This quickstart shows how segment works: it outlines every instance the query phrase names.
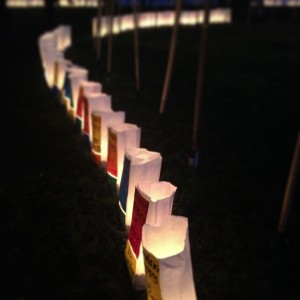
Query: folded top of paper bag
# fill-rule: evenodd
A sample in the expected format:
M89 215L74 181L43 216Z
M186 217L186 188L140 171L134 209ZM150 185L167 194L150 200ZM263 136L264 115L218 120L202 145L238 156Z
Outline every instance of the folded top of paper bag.
M116 132L119 133L132 130L135 130L139 128L136 124L126 123L117 123L119 124L115 124L110 127Z
M127 157L128 157L131 162L131 165L137 165L145 163L153 160L158 158L162 159L160 153L151 151L146 150L148 149L142 148L125 148L125 152Z
M101 93L102 87L100 83L98 82L88 81L84 80L80 82L81 89L82 87L85 95L87 93Z
M176 187L169 182L164 181L154 182L149 182L141 180L138 180L137 185L140 192L143 196L145 198L149 200L147 201L155 202L173 197L177 189L177 187Z

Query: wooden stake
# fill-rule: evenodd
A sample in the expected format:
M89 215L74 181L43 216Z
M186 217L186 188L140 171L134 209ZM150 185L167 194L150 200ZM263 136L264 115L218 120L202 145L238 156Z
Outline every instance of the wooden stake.
M121 31L121 27L122 29L121 23L122 25L121 21L122 23L122 6L120 2L118 0L117 3L117 7L118 23L118 27L120 33Z
M170 48L168 61L165 79L164 83L162 96L160 106L160 111L159 109L160 114L163 114L165 110L166 103L169 91L169 88L170 82L173 66L175 54L177 39L177 34L179 25L182 0L176 0L176 6L175 21L174 23L172 35Z
M102 0L98 0L98 6L97 23L97 37L96 52L96 56L97 60L99 60L101 56L101 36L102 20L101 22L102 14Z
M108 51L107 68L107 72L109 76L110 76L112 69L112 58L113 40L113 26L114 8L114 0L110 0L109 5L110 3L109 12L110 16L109 23L109 28L108 47Z
M138 18L139 18L137 6L137 0L133 0L132 3L133 7L134 19L134 43L135 69L136 89L138 93L140 90L140 71L139 52L139 39L138 30L139 22Z
M202 101L204 72L206 53L207 41L208 27L209 23L210 9L210 0L205 0L204 20L202 28L202 32L200 46L200 51L198 69L196 87L194 117L193 135L192 142L192 151L198 151L199 130L199 126L201 106Z
M300 161L300 132L298 133L297 142L295 148L292 162L290 170L286 187L285 192L284 199L282 205L279 222L278 225L278 231L281 233L285 233L286 229L290 210L296 185L296 183L299 171Z

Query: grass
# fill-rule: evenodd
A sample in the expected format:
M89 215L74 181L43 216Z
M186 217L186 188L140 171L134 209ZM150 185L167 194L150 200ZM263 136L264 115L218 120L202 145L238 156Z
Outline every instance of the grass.
M299 24L286 21L270 24L256 22L249 27L239 24L210 27L203 103L200 126L200 169L192 169L187 163L191 143L193 106L200 28L180 28L175 66L166 113L162 123L158 111L171 30L145 30L140 33L141 51L142 96L137 100L134 87L133 44L131 32L114 38L113 81L111 86L106 85L106 40L103 41L102 61L96 63L90 31L90 19L96 13L91 10L61 10L56 13L57 23L72 24L75 41L65 56L90 70L90 79L102 81L105 91L110 91L113 97L113 109L126 111L126 120L142 127L142 147L161 153L163 158L161 180L167 180L178 187L174 204L174 214L188 216L194 275L198 299L298 299L299 258L299 188L297 191L287 234L282 236L275 232L299 125ZM46 87L38 55L37 38L46 28L43 12L38 10L12 11L9 35L2 32L1 65L6 78L2 87L3 114L0 121L2 132L0 168L1 222L1 299L143 299L144 294L138 294L131 288L123 254L126 237L119 224L117 201L107 181L107 176L96 167L78 132L61 107Z

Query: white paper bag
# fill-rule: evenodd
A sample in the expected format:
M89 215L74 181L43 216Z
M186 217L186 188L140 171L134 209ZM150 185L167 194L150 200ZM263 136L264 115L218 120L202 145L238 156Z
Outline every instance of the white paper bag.
M55 35L51 32L46 32L41 35L40 35L38 39L39 51L42 64L44 67L44 59L45 51L51 49L52 49L52 51L58 50L56 48L56 44Z
M61 92L63 88L63 86L65 79L66 72L68 67L71 63L69 60L63 59L58 59L55 63L55 70L54 79L54 83L57 89Z
M98 163L105 167L107 162L108 142L108 126L113 126L117 124L124 123L125 121L125 111L114 112L110 110L106 111L92 111L91 117L92 121L92 152L94 157Z
M147 289L148 299L153 299L192 300L196 299L196 295L193 277L188 230L188 218L176 216L171 216L160 226L144 225L142 232L142 238L145 269L147 284Z
M51 52L45 51L44 58L44 62L43 66L44 66L45 77L49 88L53 88L53 87L55 84L55 80L56 80L55 76L56 70L55 66L56 66L58 60L64 58L63 53L57 51Z
M85 94L87 101L87 105L86 110L88 111L84 114L88 116L88 127L85 126L84 130L85 134L89 136L91 142L92 140L92 111L112 111L111 106L111 96L103 93L85 93Z
M87 97L88 94L95 93L101 93L102 88L101 84L97 82L87 81L81 81L80 83L78 99L76 113L76 118L80 128L82 129L84 133L89 133L89 126L90 122L89 117L89 103Z
M123 169L124 155L126 147L133 147L137 148L140 146L141 132L141 128L134 124L124 123L109 126L108 131L108 145L107 168L107 172L111 180L116 182L117 189L119 189Z
M75 119L77 110L78 95L79 97L80 82L88 79L88 71L85 69L83 69L83 70L70 73L69 77L71 84L71 93L72 97L71 102L71 106L70 113L72 117L73 115Z
M176 187L167 182L157 182L149 183L151 182L138 181L135 191L132 220L125 251L125 257L130 275L134 286L137 290L146 288L145 272L144 267L144 262L142 250L142 228L145 223L153 225L161 225L168 216L170 216L172 212L173 201Z
M134 19L132 14L125 14L127 15L122 15L120 23L121 23L121 31L125 31L132 30L134 27Z
M71 26L63 25L59 25L61 26L56 27L53 31L55 35L56 39L56 46L58 50L64 50L68 47L71 46Z
M156 13L154 12L144 12L139 14L139 27L142 28L148 28L155 27L156 23Z
M160 172L161 170L162 158L160 154L161 153L149 151L147 149L137 148L126 148L125 151L124 161L119 194L120 203L120 207L122 211L125 216L125 223L127 231L128 231L131 224L133 204L134 200L134 195L136 186L138 180L148 181L150 182L159 181Z
M65 76L65 80L63 86L63 96L66 108L70 115L74 120L75 117L74 104L72 92L72 86L70 76L75 76L73 75L79 74L79 77L83 76L83 77L87 79L87 74L88 74L87 70L81 67L72 64L68 66L67 67Z

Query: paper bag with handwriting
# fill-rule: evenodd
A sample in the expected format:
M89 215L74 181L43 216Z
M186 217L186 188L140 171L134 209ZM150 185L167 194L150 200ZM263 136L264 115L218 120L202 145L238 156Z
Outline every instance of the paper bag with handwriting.
M87 108L86 106L87 111L86 115L88 116L87 120L85 120L83 130L86 135L89 136L91 142L92 140L92 111L112 111L111 106L111 96L108 95L103 93L87 93L85 94L87 101Z
M167 217L171 215L172 212L173 200L176 187L167 182L149 182L139 181L135 191L134 201L131 226L129 232L127 244L126 243L125 257L130 275L135 289L145 289L146 285L143 254L142 249L142 228L144 224L161 225Z
M95 159L99 163L104 167L106 167L108 147L108 126L113 126L117 124L124 123L125 121L125 112L123 111L115 112L110 110L106 111L102 110L103 111L92 111L91 117L92 127L92 152Z
M108 131L108 144L107 167L107 172L112 185L116 185L117 190L119 189L123 168L125 148L129 147L133 147L137 148L140 146L141 132L141 128L134 124L124 123L109 126Z
M162 159L160 153L156 152L148 151L147 149L137 148L126 148L125 151L124 161L120 187L119 194L120 203L119 204L120 208L124 215L125 219L126 230L128 231L131 224L133 204L134 202L134 196L136 185L138 180L149 181L149 182L158 181L160 175Z
M69 112L70 108L73 107L72 92L70 76L71 74L75 74L76 72L80 73L81 71L83 74L87 74L87 70L84 69L74 65L71 63L68 67L67 65L65 76L62 91L63 89L62 95L64 103L68 112Z
M81 128L84 133L88 133L89 131L89 103L86 95L88 94L95 93L101 93L102 88L101 84L97 82L87 81L81 81L80 84L78 99L77 103L76 118L76 123L78 124L79 128Z
M144 260L147 285L147 291L148 299L153 299L192 300L196 299L196 295L193 277L188 230L188 218L176 216L171 216L160 226L144 225L142 232L142 237Z

